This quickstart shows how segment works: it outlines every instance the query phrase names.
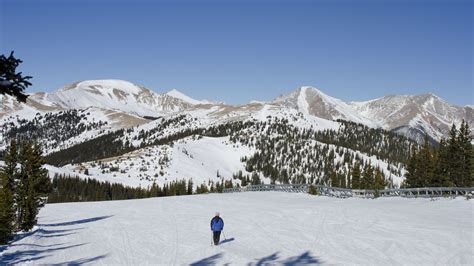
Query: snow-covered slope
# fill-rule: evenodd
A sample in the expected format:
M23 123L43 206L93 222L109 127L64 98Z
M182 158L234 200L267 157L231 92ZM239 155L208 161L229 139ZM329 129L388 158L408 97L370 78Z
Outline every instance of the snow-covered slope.
M312 87L304 86L287 95L276 98L272 103L282 105L292 108L296 108L305 115L310 115L329 120L335 120L339 119L351 121L374 127L376 126L372 121L357 113L351 106L339 99L327 95L318 89Z
M229 105L195 100L176 90L161 94L125 81L117 80L91 80L74 83L52 93L36 93L31 95L26 104L19 103L9 96L0 95L0 152L6 146L8 138L17 133L40 138L46 154L85 144L72 152L68 151L59 156L78 155L94 149L104 150L108 148L128 144L126 150L95 157L93 153L87 153L89 157L76 160L56 161L56 166L75 162L54 171L81 175L87 167L91 176L98 179L145 187L154 182L163 184L171 180L192 178L195 185L218 180L217 172L228 181L238 170L251 175L244 170L246 166L245 159L257 154L262 155L265 141L279 143L279 149L292 149L292 154L283 154L282 150L276 150L266 160L274 160L272 167L291 172L289 177L302 176L308 180L320 180L327 175L319 171L327 163L321 155L328 156L331 150L336 155L331 169L344 165L345 175L353 165L343 156L358 156L374 167L382 168L386 178L392 179L395 186L403 180L404 166L400 157L380 159L375 150L383 146L384 140L373 144L375 149L358 150L362 147L350 147L321 140L293 140L290 145L279 140L306 136L303 132L331 130L338 133L344 122L333 121L339 119L352 121L373 128L382 127L419 140L426 131L435 140L445 135L450 125L465 119L473 125L473 110L469 107L456 107L433 95L405 96L389 96L366 102L348 103L330 96L315 88L306 86L269 102L256 102L240 105ZM246 132L228 128L234 123L261 123L261 128L249 127ZM221 127L228 132L200 138L201 130ZM100 141L87 144L88 140L103 136L108 138L108 134L118 142L106 142L109 147L100 147ZM229 138L231 133L239 137L239 141L230 143ZM111 131L123 129L117 137ZM408 146L399 146L400 150L409 150ZM254 149L257 142L261 142L258 151ZM260 177L268 183L264 176L260 170ZM274 143L265 148L275 149ZM282 165L284 159L290 166ZM321 154L315 150L325 149ZM173 141L163 141L171 137Z
M474 111L472 106L459 107L451 104L432 94L414 95L392 95L369 101L347 103L339 99L332 97L313 87L304 86L269 103L255 102L238 106L206 101L196 100L176 90L172 90L162 94L157 93L149 89L121 80L89 80L70 84L55 92L49 93L35 93L30 96L26 104L19 103L9 96L0 95L0 118L7 115L25 118L40 113L70 109L81 109L91 107L121 111L127 113L140 116L157 117L186 112L190 110L207 114L211 117L221 119L226 116L239 113L246 116L256 115L265 105L274 105L284 112L288 110L295 110L303 114L302 118L311 120L315 117L329 121L339 119L361 123L370 127L382 127L419 140L423 134L428 134L432 139L437 140L446 135L449 127L454 123L458 124L463 119L474 125Z
M243 192L245 193L199 195L119 201L80 203L50 204L40 211L38 225L34 232L22 235L8 247L0 247L0 264L116 265L306 265L311 264L346 265L473 265L473 229L472 218L473 202L462 199L442 199L434 201L427 199L382 198L371 200L354 198L344 199L311 196L306 194L275 192ZM219 211L225 222L221 245L210 247L211 235L208 223L215 211Z
M159 116L165 113L181 111L189 107L189 103L177 98L164 94L159 94L144 87L138 86L126 81L116 80L91 80L75 83L67 86L52 94L48 95L49 100L58 104L64 108L85 108L91 106L112 109L116 109L138 115L143 116Z
M26 107L14 112L15 115L0 116L0 152L6 144L2 139L12 134L25 134L32 138L37 139L42 145L45 154L64 149L69 147L100 136L116 130L138 126L149 122L150 121L138 116L118 110L107 109L92 107L81 109L60 109L48 112Z
M52 93L46 93L42 92L33 94L29 97L26 104L16 102L12 97L0 95L2 98L2 104L0 107L0 116L25 109L32 109L35 111L49 111L69 109L80 109L92 107L123 111L135 115L156 117L171 113L182 111L199 102L192 99L176 91L172 91L167 94L160 94L144 87L133 84L127 81L119 80L86 80L88 81L77 82L66 86Z
M386 129L390 130L394 130L416 139L423 138L423 133L427 134L435 140L439 140L441 137L446 136L453 123L459 125L463 119L468 122L471 126L474 125L474 113L472 108L455 106L447 102L434 94L423 94L421 95L392 95L364 102L352 102L351 105L357 112L381 125Z
M202 104L212 104L211 102L203 100L204 101L196 100L186 95L175 89L172 89L165 94L178 99L179 99L185 102L193 105Z
M100 164L96 162L89 162L72 165L67 165L61 168L47 166L51 174L58 173L72 175L77 175L83 178L93 177L100 180L119 183L135 187L149 187L153 182L161 186L167 182L184 179L192 179L195 187L210 181L216 182L222 179L231 180L233 175L239 171L246 173L244 165L241 161L242 156L250 156L253 151L246 146L231 144L228 137L216 138L204 137L200 138L187 138L177 141L173 146L167 145L154 146L137 150L118 157L102 160ZM84 169L88 169L89 176L83 175Z

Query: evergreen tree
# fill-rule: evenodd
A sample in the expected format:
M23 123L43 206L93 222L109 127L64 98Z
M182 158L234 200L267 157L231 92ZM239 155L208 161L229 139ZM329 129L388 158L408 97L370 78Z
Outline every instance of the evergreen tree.
M261 181L259 176L257 172L253 172L252 175L252 179L251 184L253 185L257 185L261 184Z
M361 174L360 165L358 161L357 161L354 166L354 168L352 172L352 181L351 186L352 184L352 189L359 189L361 188L360 185Z
M308 189L308 193L312 195L317 195L317 190L315 185L313 184L311 184Z
M468 187L472 186L474 178L474 159L473 148L471 143L472 139L468 123L462 121L459 131L453 123L450 131L448 140L442 139L439 144L438 148L432 147L426 137L423 145L418 151L414 150L408 162L407 167L406 180L405 185L409 187L436 186L447 186Z
M473 148L471 143L472 139L468 123L463 120L460 127L459 132L457 139L459 150L459 161L460 159L459 166L460 168L458 172L459 176L457 179L457 186L470 187L473 183L474 176L473 153Z
M381 190L385 189L386 183L385 178L383 174L383 173L379 167L378 166L375 170L374 179L374 184L373 189L377 190Z
M46 169L42 167L44 163L41 150L39 146L35 144L27 143L29 147L24 154L26 157L26 168L28 179L27 199L24 219L20 225L21 229L25 231L31 230L36 223L39 210L45 204L48 195L51 191L51 183Z
M364 170L362 175L361 188L364 189L373 189L374 179L374 170L369 161L364 168Z
M16 69L23 61L14 57L13 50L7 58L5 55L0 55L0 94L7 94L16 97L18 101L25 102L28 96L22 92L28 87L32 85L28 80L33 77L27 76L22 76L22 72L16 73Z
M447 158L449 163L449 166L447 170L448 174L448 178L453 182L456 187L461 185L460 179L462 175L461 168L462 170L461 153L460 146L458 140L458 131L454 123L450 131L449 135L448 144L448 154Z
M187 189L187 194L189 195L193 194L193 183L192 179L190 179L188 180Z
M6 244L13 237L15 217L14 200L14 178L16 171L17 158L16 141L12 139L9 147L6 151L5 158L5 165L0 171L0 245Z
M426 136L425 134L424 143L421 148L419 153L418 172L418 181L417 187L426 187L430 186L434 176L435 165L434 164L435 160L434 159L432 148L429 142L427 134Z
M6 166L3 172L13 178L13 193L14 211L16 215L14 220L16 230L20 230L27 231L31 230L36 222L36 218L40 207L44 206L47 196L50 191L50 181L46 169L42 168L44 162L42 156L40 147L27 141L22 141L18 150L15 143L12 142L6 156ZM20 169L15 168L18 162L20 165Z
M418 172L417 174L418 166L418 154L415 148L412 151L412 155L411 155L406 168L407 172L405 176L404 186L409 187L417 187L419 182L418 181Z
M17 215L16 220L16 224L19 230L23 230L23 223L25 219L26 213L28 209L28 197L29 181L28 174L30 165L28 165L27 159L31 151L29 143L23 140L20 144L18 156L18 160L21 166L16 177L16 195L15 193L16 211Z

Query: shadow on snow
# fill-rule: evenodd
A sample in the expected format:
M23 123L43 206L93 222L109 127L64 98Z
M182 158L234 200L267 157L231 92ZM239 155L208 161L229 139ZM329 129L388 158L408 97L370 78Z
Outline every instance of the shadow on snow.
M38 226L50 227L61 226L65 226L81 224L93 222L113 217L113 215L108 215L110 216L101 216L84 219L67 222L60 223L44 224L38 224Z
M107 257L107 253L106 255L97 256L88 258L84 258L76 260L67 261L55 264L50 264L53 265L70 265L68 266L75 265L81 265L83 264L95 262L106 257Z
M31 262L51 256L47 254L57 251L68 249L85 245L85 243L81 244L59 247L51 247L44 249L34 249L17 251L10 253L2 254L2 257L0 259L0 265L4 265L19 264L29 262Z
M221 258L223 255L223 253L219 253L214 255L203 259L195 262L189 265L194 266L200 266L213 265L217 264L217 260Z
M25 238L34 235L37 237L42 238L48 238L65 236L74 234L77 233L73 231L83 230L82 229L84 228L79 228L59 230L50 230L39 228L38 229L28 232L20 233L16 234L13 240L7 245L0 246L0 252L4 251L10 247L19 246L27 246L46 247L46 246L24 243L26 244L16 244L16 243ZM56 244L59 245L61 244ZM55 245L50 245L53 246Z
M38 238L44 238L63 237L75 234L80 230L85 228L58 229L50 230L42 228L40 227L52 227L76 225L88 223L109 218L113 216L99 216L90 218L61 223L43 224L38 224L39 228L33 231L22 233L18 233L13 240L8 245L0 246L1 257L0 258L0 265L20 264L30 262L34 262L38 260L52 256L55 251L65 250L85 245L86 244L66 245L67 243L48 245L42 245L26 243L17 243L25 238L33 235ZM58 264L61 265L78 265L97 261L106 257L108 255L101 255L101 256L81 258L77 260L68 261ZM28 250L20 250L8 253L8 249L15 247L19 247L21 246L28 247Z
M288 266L307 265L314 265L322 263L318 258L312 255L310 251L306 251L300 255L291 257L284 259L280 259L278 252L274 253L270 255L259 259L255 262L248 263L248 266L274 265L275 264ZM214 265L218 264L218 260L223 257L223 253L219 253L214 255L195 262L189 265L193 266L197 266Z
M316 257L312 255L310 251L307 251L302 254L298 256L289 257L289 258L283 260L279 260L279 257L278 252L272 254L266 257L264 257L260 259L255 263L250 263L247 265L256 265L254 266L269 265L278 264L287 266L306 265L310 265L321 264L321 261Z
M234 241L236 239L233 237L231 238L229 238L222 241L220 241L219 245L230 242Z

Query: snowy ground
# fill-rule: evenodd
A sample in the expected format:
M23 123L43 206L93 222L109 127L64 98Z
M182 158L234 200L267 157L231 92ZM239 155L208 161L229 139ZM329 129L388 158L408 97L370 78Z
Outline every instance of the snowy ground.
M92 178L102 181L108 181L114 183L119 183L134 187L149 187L154 182L161 186L173 180L192 179L195 187L210 181L232 180L232 176L239 171L248 174L245 170L245 165L241 161L241 157L253 155L254 150L246 146L231 143L228 137L213 138L207 137L196 139L189 137L175 142L173 146L165 145L159 145L141 149L116 157L100 160L104 163L104 167L96 162L89 162L61 167L56 167L49 165L44 166L48 169L51 177L55 174L66 174L83 178ZM89 172L89 176L83 174L86 168ZM116 167L117 171L111 172L111 167Z
M361 199L342 199L278 192L244 192L246 193L198 195L138 200L85 203L49 204L40 212L39 225L35 232L21 237L8 247L0 247L0 264L21 263L47 264L62 263L78 263L139 265L148 264L175 265L193 264L198 265L215 264L254 265L277 264L298 265L307 263L380 265L391 264L431 265L436 264L473 264L473 213L474 201L468 201L462 198L433 200L424 199L384 198L375 200ZM216 210L220 211L225 223L225 240L218 246L210 246L209 220Z

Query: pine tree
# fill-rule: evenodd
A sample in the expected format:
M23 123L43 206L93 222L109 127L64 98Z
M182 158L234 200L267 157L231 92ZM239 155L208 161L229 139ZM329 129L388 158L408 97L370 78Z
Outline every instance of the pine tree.
M27 169L29 170L28 175L29 183L28 181L27 201L24 220L21 226L23 230L27 231L31 230L36 223L39 210L46 202L48 194L51 192L51 183L46 169L42 167L44 163L40 147L36 144L33 145L29 144L30 148L28 153L24 154L27 156Z
M352 189L359 189L361 188L360 185L361 174L360 165L358 161L357 161L354 166L354 168L352 172L352 181L351 183Z
M13 211L13 197L10 191L6 190L3 184L4 184L6 179L4 174L0 173L0 204L0 245L6 244L12 239L13 233L14 212Z
M430 186L438 187L453 186L448 177L448 170L450 166L446 140L444 138L440 140L438 149L435 160L435 168L432 180Z
M15 180L17 161L17 147L15 139L11 139L10 145L5 152L5 166L0 169L0 244L4 244L8 242L12 238L15 227L15 208L14 203Z
M472 140L468 123L463 120L460 127L459 132L457 139L459 150L459 161L460 159L459 166L460 168L458 172L460 176L459 175L458 182L458 186L470 187L473 183L474 175L473 154L473 150L471 142Z
M317 195L317 193L318 193L315 185L313 184L312 184L309 186L308 193L312 195Z
M460 170L462 168L460 155L461 153L459 144L458 139L458 131L454 123L449 133L448 146L448 156L447 156L449 164L448 171L448 178L453 182L455 186L460 186L460 178L462 174Z
M18 156L18 160L21 166L20 170L16 176L16 195L15 193L16 211L17 215L16 220L16 224L19 230L23 230L24 228L23 226L27 210L29 205L28 200L29 181L28 174L30 165L28 165L27 159L31 151L31 147L26 141L22 141L20 145Z
M192 179L190 179L188 180L187 189L187 194L189 195L193 194L193 183Z
M7 58L4 54L0 56L0 94L8 94L16 97L18 101L25 102L28 96L22 92L28 87L32 85L28 80L33 77L27 76L22 76L22 72L16 73L16 69L22 62L22 60L15 58L13 50Z
M17 149L16 140L13 138L10 143L10 145L5 152L5 166L0 171L0 244L5 244L13 238L13 233L16 229L15 222L16 222L15 209L15 178L17 174L17 164L18 160L17 155Z
M434 163L433 152L427 135L425 135L424 142L421 148L419 153L418 174L418 181L417 187L429 187L433 179L434 173Z
M374 184L373 188L376 190L382 190L385 188L386 184L385 178L383 174L383 173L379 167L378 166L375 170L374 180Z
M253 172L252 175L252 179L251 184L253 185L257 185L261 184L261 181L259 176L257 172Z
M418 156L419 158L418 153L416 149L413 149L409 160L407 164L405 177L404 186L411 188L413 187L417 187L419 182L418 181L418 160L419 162Z
M365 167L362 176L361 188L366 189L371 189L373 188L374 180L374 172L373 168L370 163L370 160Z

